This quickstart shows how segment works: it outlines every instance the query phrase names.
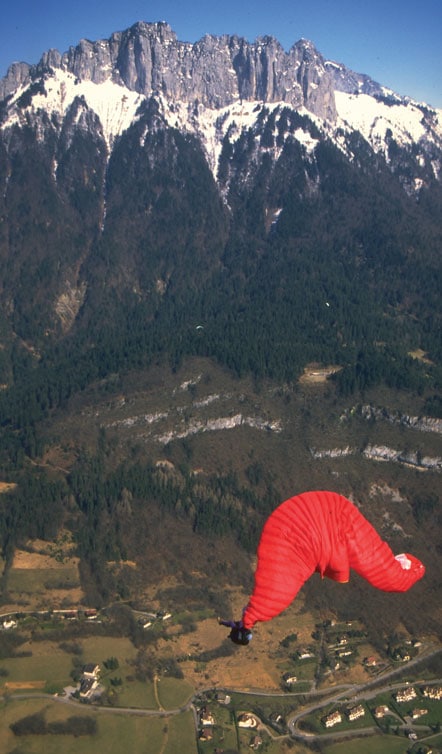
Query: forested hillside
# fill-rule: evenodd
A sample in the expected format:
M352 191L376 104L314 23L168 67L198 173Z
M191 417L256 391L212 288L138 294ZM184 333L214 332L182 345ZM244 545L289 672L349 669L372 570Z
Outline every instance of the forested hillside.
M5 79L0 110L0 480L14 487L0 496L0 536L5 596L14 549L31 538L51 539L64 526L74 535L89 599L98 603L130 594L152 576L152 562L161 563L161 571L192 573L196 541L209 578L221 582L236 579L235 557L247 564L266 514L285 496L311 487L330 486L356 499L399 548L411 542L430 563L427 588L397 604L390 617L435 625L437 618L430 590L437 590L441 551L435 537L440 516L440 430L437 422L418 432L408 417L442 418L441 225L442 208L440 127L438 112L385 93L373 83L371 95L384 131L375 140L338 115L337 85L320 54L305 39L292 53L302 59L303 80L293 83L294 101L277 100L278 92L251 92L245 60L252 53L231 40L228 55L238 54L234 68L220 69L203 95L194 91L191 77L173 84L191 88L174 97L168 71L177 48L167 28L141 25L129 31L144 45L152 36L158 53L170 56L161 88L148 89L147 77L133 78L141 63L121 58L106 67L94 48L80 47L77 57L48 54L35 69L23 69L19 85ZM129 570L116 583L108 563L139 560L141 577ZM234 71L241 96L226 90L220 103L220 83ZM329 376L318 384L304 381L316 369ZM262 54L273 60L276 46L268 39ZM209 37L197 54L213 53L213 42ZM168 533L156 542L151 521ZM137 412L121 417L119 411L134 404ZM161 434L149 430L162 420L167 425ZM415 121L416 138L402 126ZM388 419L393 411L403 418L396 425ZM219 561L210 557L211 547L219 548ZM168 534L177 545L167 554ZM202 405L216 412L198 416Z

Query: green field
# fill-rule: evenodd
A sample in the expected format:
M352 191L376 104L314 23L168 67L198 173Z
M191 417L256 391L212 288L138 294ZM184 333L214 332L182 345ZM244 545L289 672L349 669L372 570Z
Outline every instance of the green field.
M122 687L116 690L114 704L122 707L150 709L155 710L159 708L155 697L153 684L135 680L130 681L123 681ZM114 674L118 677L119 670Z
M1 716L0 754L8 754L13 751L20 751L24 754L66 754L93 754L98 751L110 754L197 754L195 731L191 713L185 713L175 717L155 717L114 714L110 711L100 712L83 706L79 709L53 701L33 700L14 701L1 706ZM43 711L47 721L64 720L73 715L92 716L97 722L97 734L84 736L58 735L37 735L15 736L9 726L24 717Z
M376 735L368 738L360 738L326 746L322 750L323 754L381 754L406 754L410 749L410 742L407 738L394 736L378 738Z
M161 706L168 710L176 709L183 706L192 697L194 690L190 683L183 680L179 680L171 678L163 677L157 683L158 696Z
M85 663L93 662L101 665L103 670L103 662L110 657L115 657L119 660L120 666L129 666L131 662L136 658L137 651L130 639L123 637L97 636L84 638L80 641L83 651L83 657Z
M157 683L158 701L155 696L153 682L143 682L136 679L135 663L137 651L128 638L100 637L85 638L78 642L82 654L73 655L61 649L58 644L47 641L29 642L19 649L33 653L28 656L7 658L0 661L0 667L4 673L0 678L0 691L12 690L16 693L26 693L29 689L14 688L14 684L20 684L42 682L47 690L61 692L64 687L75 685L71 675L75 662L81 666L88 663L99 664L101 669L100 681L105 688L112 691L112 701L114 705L155 710L160 707L166 710L182 707L192 695L193 688L187 681L164 677ZM118 658L118 668L111 671L106 670L105 663L109 658ZM113 688L111 681L117 677L122 684Z
M40 642L35 646L39 653L33 653L32 656L7 658L0 661L0 667L8 674L0 678L0 691L9 683L44 682L49 686L56 686L58 691L72 682L70 675L72 668L72 657L61 650L55 648L52 643ZM33 651L33 646L31 642L25 646L26 651Z
M164 677L157 683L157 698L153 683L136 681L134 664L138 651L127 638L102 637L84 637L76 643L81 652L71 653L64 650L55 642L44 641L30 642L19 648L33 655L3 659L0 664L5 673L1 678L0 694L4 692L6 700L0 711L0 754L8 754L14 750L27 754L58 754L62 750L64 754L90 754L98 750L113 754L155 754L197 754L196 737L193 716L190 712L182 712L175 716L167 716L167 709L178 709L187 703L194 689L185 681ZM149 711L164 709L164 714L157 716L148 715L122 714L113 707L99 710L84 704L64 704L61 700L29 698L30 693L38 693L36 689L13 687L17 684L44 682L46 689L61 691L65 685L73 685L71 674L74 661L81 664L96 663L101 667L101 682L106 689L112 690L111 678L121 678L122 684L116 687L110 702L117 706ZM37 735L15 736L9 728L10 724L43 709L47 722L68 719L73 716L91 716L97 720L97 734L75 737L68 735ZM109 658L117 658L119 667L111 671L106 670L105 663Z
M72 589L80 586L78 571L76 566L69 565L63 566L61 565L55 569L35 568L18 569L12 568L9 573L7 580L8 590L10 593L23 594L43 594L49 589Z

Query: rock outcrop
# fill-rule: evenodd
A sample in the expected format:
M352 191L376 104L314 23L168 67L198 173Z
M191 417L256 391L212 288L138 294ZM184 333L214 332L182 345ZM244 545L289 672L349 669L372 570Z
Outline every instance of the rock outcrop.
M61 68L75 75L79 80L102 84L109 79L145 96L158 94L172 101L199 102L207 107L221 108L239 99L268 102L285 102L295 108L304 106L311 112L325 120L336 121L336 111L332 76L323 58L312 43L301 39L287 53L276 39L266 36L251 43L240 37L224 35L219 37L207 35L194 44L179 41L175 33L166 22L152 23L139 22L126 31L114 33L108 40L91 41L83 40L63 54L51 49L43 55L39 64L33 67L26 64L14 64L0 83L0 98L5 97L34 74L40 74L46 69Z

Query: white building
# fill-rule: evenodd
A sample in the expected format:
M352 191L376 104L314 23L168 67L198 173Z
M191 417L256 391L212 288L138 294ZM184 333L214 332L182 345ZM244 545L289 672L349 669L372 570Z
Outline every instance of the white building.
M238 719L238 727L249 728L257 728L258 724L258 720L254 716L249 713L245 713L240 715Z
M339 711L335 711L329 715L323 720L325 727L332 727L337 724L342 722L342 716L340 712Z

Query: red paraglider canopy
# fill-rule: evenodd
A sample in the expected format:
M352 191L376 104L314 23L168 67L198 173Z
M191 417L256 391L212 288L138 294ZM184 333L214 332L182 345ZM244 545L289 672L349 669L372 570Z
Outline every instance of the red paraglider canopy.
M352 568L375 587L385 591L401 592L407 590L424 575L425 569L422 563L412 555L404 554L395 557L391 549L353 503L337 493L326 491L312 491L295 496L282 503L270 516L264 526L258 548L258 560L253 593L243 615L243 626L249 629L258 621L266 621L276 616L290 604L306 580L315 572L339 582L348 582Z

